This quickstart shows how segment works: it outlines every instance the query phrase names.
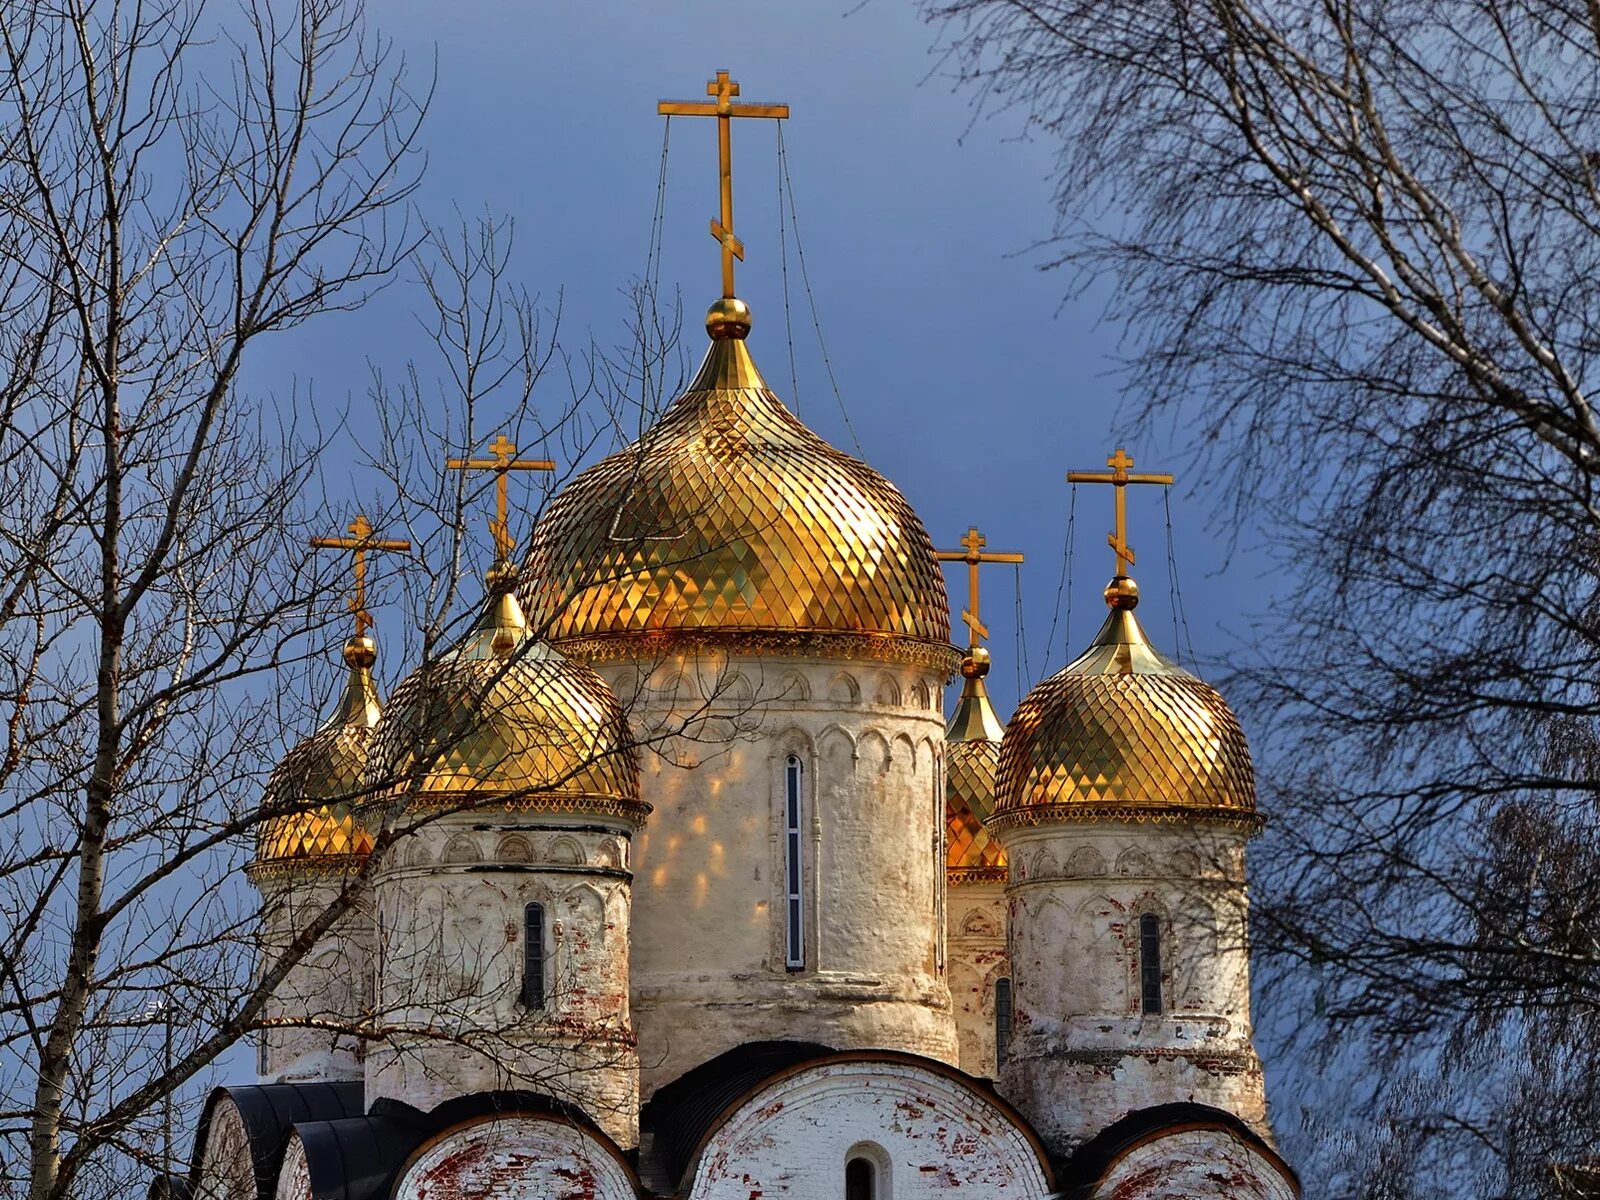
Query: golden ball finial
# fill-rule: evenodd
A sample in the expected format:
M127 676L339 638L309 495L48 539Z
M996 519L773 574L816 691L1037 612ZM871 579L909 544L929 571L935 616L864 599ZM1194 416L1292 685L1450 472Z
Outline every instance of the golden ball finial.
M737 298L725 297L712 304L708 310L706 318L706 329L713 340L745 339L750 331L752 323L751 310L745 302Z
M343 648L343 659L351 668L369 669L374 665L376 657L376 648L374 640L369 636L362 634L347 641Z
M518 567L507 559L498 559L485 571L485 582L490 594L496 594L512 590L516 587L519 577Z
M967 679L981 679L987 675L991 666L991 655L987 649L980 647L972 647L961 662L960 671L963 677Z
M1139 600L1139 587L1131 577L1117 574L1107 585L1104 592L1105 600L1109 607L1115 610L1125 610L1130 611L1137 607Z

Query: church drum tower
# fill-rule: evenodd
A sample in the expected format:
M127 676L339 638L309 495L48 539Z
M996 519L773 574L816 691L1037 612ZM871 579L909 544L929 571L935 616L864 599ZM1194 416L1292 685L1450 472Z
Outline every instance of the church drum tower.
M1249 749L1234 714L1216 691L1154 649L1134 615L1139 590L1125 570L1133 561L1125 539L1124 488L1130 483L1170 483L1170 476L1130 475L1131 460L1119 449L1108 473L1073 473L1073 482L1108 482L1117 488L1117 573L1104 592L1111 612L1083 655L1035 687L1017 708L1002 741L992 828L1006 847L1015 1005L1014 1033L1000 1077L1003 1093L1025 1113L1055 1154L1066 1154L1134 1111L1166 1105L1195 1105L1232 1115L1270 1143L1262 1069L1252 1042L1246 931L1245 843L1260 827Z
M639 798L639 771L623 712L602 678L532 636L517 598L506 509L506 472L520 466L503 436L492 460L452 460L451 467L496 471L498 563L487 573L488 593L480 618L459 644L409 677L396 690L375 736L368 769L375 810L388 822L415 822L418 828L390 844L374 875L379 1013L390 1033L369 1052L365 1081L367 1103L388 1096L424 1111L474 1093L535 1090L582 1108L624 1148L637 1140L638 1056L630 1012L629 942L633 837L650 810Z
M635 736L656 748L646 759L644 793L655 813L639 847L633 966L635 1020L658 1057L643 1063L644 1093L740 1042L782 1039L909 1051L954 1063L957 1054L943 956L941 690L959 655L949 643L945 587L928 536L910 504L884 477L812 434L768 388L747 349L751 310L733 294L733 262L744 251L733 231L729 127L733 117L786 117L787 106L736 103L737 86L722 72L707 86L713 102L662 103L662 113L718 118L722 215L712 224L722 249L724 295L708 312L709 351L689 388L639 441L584 472L555 499L537 526L523 570L523 598L534 628L605 675L628 711Z
M382 710L372 672L377 656L366 604L367 554L410 550L409 541L376 538L366 515L358 513L345 536L314 537L312 548L346 551L352 555L354 634L342 648L348 676L333 715L311 736L290 750L272 773L262 802L267 817L258 825L256 853L246 871L262 896L259 935L262 967L270 964L352 884L358 893L334 925L276 987L264 1010L267 1026L258 1035L257 1074L262 1081L360 1080L365 1049L356 1033L371 1009L373 972L370 885L354 879L373 849L373 838L358 816L369 749Z

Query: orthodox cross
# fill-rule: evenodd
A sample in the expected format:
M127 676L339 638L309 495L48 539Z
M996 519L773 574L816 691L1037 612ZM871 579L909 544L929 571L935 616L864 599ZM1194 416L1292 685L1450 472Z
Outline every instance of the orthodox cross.
M1107 465L1113 469L1109 472L1069 472L1066 479L1070 483L1106 483L1115 486L1115 530L1106 538L1117 559L1116 575L1124 578L1135 563L1135 554L1126 539L1126 486L1130 484L1149 484L1172 485L1174 476L1163 473L1130 473L1128 469L1134 465L1134 460L1119 446L1113 455L1107 459Z
M508 514L508 489L507 472L514 470L554 471L556 464L550 460L518 459L514 457L517 448L502 432L488 448L495 456L489 459L471 458L447 458L447 468L454 470L491 470L496 472L496 516L490 523L490 530L495 544L497 561L508 562L515 543L509 531Z
M989 630L981 623L979 601L979 564L992 563L1023 563L1024 557L1021 553L998 552L984 552L986 540L975 527L970 527L966 535L961 541L962 550L936 551L936 559L947 562L964 562L968 565L969 581L969 606L961 615L969 630L969 646L975 650L981 641L989 636Z
M347 550L351 552L354 583L352 595L348 605L355 617L355 636L359 640L374 621L365 608L366 586L366 557L367 552L408 551L412 548L408 540L384 540L373 538L373 528L364 514L359 513L347 528L352 537L325 536L311 538L309 543L313 548Z
M720 219L711 220L710 231L722 248L723 298L734 298L734 259L743 260L744 250L742 243L734 234L731 174L731 119L736 117L786 119L789 115L788 104L754 103L734 103L732 98L740 94L740 85L730 79L728 71L719 69L715 79L706 84L706 94L716 98L714 103L687 101L662 101L658 103L658 115L713 116L718 120L720 195Z

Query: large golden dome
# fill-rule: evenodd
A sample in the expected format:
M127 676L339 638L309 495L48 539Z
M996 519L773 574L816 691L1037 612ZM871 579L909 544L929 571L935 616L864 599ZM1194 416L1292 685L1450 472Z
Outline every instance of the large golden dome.
M719 329L698 375L655 427L634 444L584 472L554 500L534 531L523 573L523 600L533 627L565 648L587 657L639 653L639 639L729 643L741 637L775 653L789 647L815 647L819 637L850 640L854 653L922 660L946 670L954 666L944 582L924 527L901 493L881 475L812 434L767 388L742 339Z
M990 703L983 680L989 668L988 652L976 647L960 664L965 683L958 705L946 732L946 880L951 884L1005 881L1007 870L1005 851L987 827L994 806L997 772L1003 729Z
M493 798L497 807L610 813L641 820L650 809L639 798L639 770L622 709L608 686L592 669L572 661L530 635L518 601L496 583L482 616L460 644L398 686L378 727L368 764L368 781L375 793L408 803L470 803ZM509 581L508 566L494 576Z
M1137 589L1119 577L1107 591L1113 610L1084 654L1029 692L1006 729L1000 752L994 827L1050 821L1093 819L1216 819L1256 825L1254 777L1248 747L1235 716L1215 689L1176 665L1151 646L1132 611Z
M263 808L309 805L300 811L265 818L257 827L257 848L251 872L323 867L339 869L358 863L372 850L372 838L355 817L354 805L360 791L372 735L382 713L370 670L375 655L371 640L363 635L348 642L343 650L350 674L335 714L311 736L291 749L271 774Z

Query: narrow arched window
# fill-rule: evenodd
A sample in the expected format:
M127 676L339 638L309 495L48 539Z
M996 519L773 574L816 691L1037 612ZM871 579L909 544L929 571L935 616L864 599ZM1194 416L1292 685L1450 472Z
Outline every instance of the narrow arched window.
M543 904L532 903L525 906L524 917L524 934L525 950L521 997L523 1005L530 1009L544 1008L546 994L545 975L545 913Z
M874 1164L865 1158L851 1158L846 1166L845 1177L845 1200L879 1200L877 1193L877 1172Z
M934 834L933 841L933 907L936 948L935 962L937 975L943 976L947 968L946 895L947 884L946 814L946 791L942 770L942 759L936 756L934 760L933 780L934 784L932 802Z
M786 759L784 775L785 850L786 966L791 969L802 969L805 964L803 895L802 788L803 767L799 758L792 755Z
M995 1011L996 1057L997 1064L1003 1063L1006 1059L1011 1036L1013 1003L1012 998L1012 981L1008 978L999 978L995 984Z
M1156 914L1147 913L1140 917L1140 972L1142 1011L1147 1014L1158 1014L1162 1012L1162 976L1160 922Z

